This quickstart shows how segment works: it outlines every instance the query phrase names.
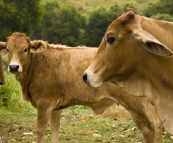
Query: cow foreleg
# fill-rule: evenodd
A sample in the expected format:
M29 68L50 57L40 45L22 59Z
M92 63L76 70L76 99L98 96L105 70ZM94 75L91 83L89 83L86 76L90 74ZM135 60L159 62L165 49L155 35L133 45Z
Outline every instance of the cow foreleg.
M43 143L44 139L44 135L47 128L48 122L50 118L51 114L51 110L47 108L38 107L37 110L37 135L38 135L37 139L37 143Z
M155 111L155 107L149 103L148 103L146 107L145 112L139 115L138 113L134 119L134 120L137 126L141 131L144 137L146 143L163 143L162 136L162 124L157 115Z
M142 122L144 121L138 121L140 120L136 121L135 121L138 128L139 128L142 133L146 143L163 143L162 138L162 136L160 130L155 128L154 125L152 125L146 121Z
M61 111L62 110L54 110L51 112L50 125L51 123L52 135L52 139L53 143L58 143L59 142L58 137L58 133L60 125Z

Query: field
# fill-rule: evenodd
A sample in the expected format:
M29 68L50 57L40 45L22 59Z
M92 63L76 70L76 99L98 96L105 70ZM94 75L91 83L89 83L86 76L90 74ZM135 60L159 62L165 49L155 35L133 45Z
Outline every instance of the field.
M60 143L144 143L142 136L138 129L135 126L128 113L124 110L122 106L115 105L109 109L102 115L94 115L92 111L86 107L82 106L74 106L64 110L63 111L59 136ZM29 104L26 104L25 108L18 110L9 110L2 108L0 111L0 135L1 143L34 143L36 140L36 129L35 125L36 117L36 110L32 108ZM46 132L45 137L45 143L51 142L51 133L49 125ZM165 143L169 143L173 142L169 136L163 134L164 139Z

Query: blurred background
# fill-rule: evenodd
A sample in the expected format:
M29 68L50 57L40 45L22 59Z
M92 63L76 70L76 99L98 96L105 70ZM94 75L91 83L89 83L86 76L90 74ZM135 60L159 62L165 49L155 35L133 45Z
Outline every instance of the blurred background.
M38 39L42 39L55 44L57 43L71 46L84 45L98 47L106 29L110 23L124 12L128 8L134 8L137 13L141 15L153 18L162 20L173 21L173 0L127 0L129 1L124 0L118 1L120 0L89 0L91 1L85 0L26 0L0 0L0 41L5 41L6 37L17 31L25 33L29 36L31 40Z

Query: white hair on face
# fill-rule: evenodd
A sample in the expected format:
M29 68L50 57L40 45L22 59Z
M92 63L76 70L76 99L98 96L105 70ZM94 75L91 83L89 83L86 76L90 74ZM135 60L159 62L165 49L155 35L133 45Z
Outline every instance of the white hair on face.
M102 85L103 81L103 79L102 79L98 76L91 71L93 70L87 69L85 73L87 74L87 84L92 87L98 87Z

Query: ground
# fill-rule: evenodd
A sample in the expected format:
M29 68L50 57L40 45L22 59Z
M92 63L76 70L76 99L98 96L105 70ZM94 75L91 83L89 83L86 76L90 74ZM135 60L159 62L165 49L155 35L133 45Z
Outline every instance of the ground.
M144 143L142 136L140 132L136 127L133 122L128 112L120 105L118 106L117 104L110 108L101 115L95 115L92 110L87 107L83 106L73 106L63 110L61 120L61 124L59 136L60 143ZM29 105L24 108L22 107L21 111L17 110L10 111L5 108L0 108L0 143L34 143L36 140L36 110ZM46 131L45 138L45 143L51 142L51 135L50 126L48 126L48 130ZM163 134L165 143L169 143L173 142L170 136Z

